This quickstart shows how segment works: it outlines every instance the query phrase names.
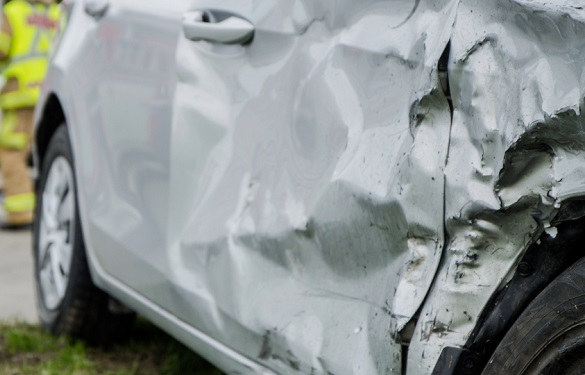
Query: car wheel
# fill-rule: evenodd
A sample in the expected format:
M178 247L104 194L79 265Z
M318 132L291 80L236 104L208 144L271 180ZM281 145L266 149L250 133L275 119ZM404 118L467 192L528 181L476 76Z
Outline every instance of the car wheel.
M93 343L101 343L122 338L130 331L134 317L132 312L115 313L111 306L116 304L107 294L96 287L92 282L88 265L78 208L78 202L73 158L66 126L62 124L51 138L41 167L37 189L36 218L33 228L33 250L39 319L43 328L57 335L64 334L84 339Z
M499 374L546 374L550 375L555 374L585 374L585 258L583 258L558 277L542 291L519 317L497 348L484 370L483 375Z

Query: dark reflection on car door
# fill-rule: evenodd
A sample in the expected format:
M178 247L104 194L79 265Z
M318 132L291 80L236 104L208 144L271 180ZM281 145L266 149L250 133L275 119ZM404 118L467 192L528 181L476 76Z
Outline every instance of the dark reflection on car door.
M414 145L409 126L409 87L396 87L396 77L416 79L416 63L396 64L371 34L362 31L371 22L389 31L388 24L400 24L412 11L412 3L379 1L220 1L194 0L190 9L219 9L250 21L256 29L252 42L245 45L228 45L211 41L180 39L177 54L178 81L173 112L168 238L169 288L176 291L173 314L233 348L280 372L294 369L304 373L324 373L353 368L355 373L385 372L387 366L399 369L401 347L386 334L391 322L388 308L398 282L409 227L399 201L402 192L392 169L396 164L414 173L407 158ZM442 200L429 210L430 234L441 221ZM437 128L432 137L448 135L449 127ZM437 195L442 197L442 184L436 184ZM443 117L450 119L445 100ZM427 168L440 175L440 168ZM388 170L376 170L376 166L385 166Z
M85 100L90 111L91 143L102 157L95 161L92 174L84 182L90 214L86 227L91 243L101 244L95 250L102 267L113 276L150 299L162 304L166 293L162 292L167 264L161 249L165 249L168 205L169 157L173 97L176 83L175 58L176 45L180 32L180 19L189 2L184 0L159 1L153 0L119 0L111 2L107 12L96 24L92 44L88 43L88 56L94 57L85 64L97 70Z

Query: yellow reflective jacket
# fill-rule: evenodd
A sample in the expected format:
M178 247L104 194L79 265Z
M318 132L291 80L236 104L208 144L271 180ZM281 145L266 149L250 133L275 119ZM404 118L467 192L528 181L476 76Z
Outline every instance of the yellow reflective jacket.
M24 0L12 0L3 7L3 11L9 23L11 31L10 35L4 32L0 33L0 51L7 56L7 63L2 71L7 83L12 77L18 81L18 87L15 91L3 92L0 96L0 109L13 109L34 106L38 98L40 87L46 73L52 40L56 33L59 25L61 13L59 6L55 4L48 5L43 3L31 2Z

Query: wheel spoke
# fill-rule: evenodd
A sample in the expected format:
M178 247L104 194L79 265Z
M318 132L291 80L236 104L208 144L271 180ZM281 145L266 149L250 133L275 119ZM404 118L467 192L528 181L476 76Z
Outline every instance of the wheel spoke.
M66 230L64 230L59 233L59 237L60 245L58 248L60 252L59 256L60 264L60 268L64 277L68 277L71 262L72 252L72 247L71 242L67 241L68 237L68 234Z
M73 195L70 189L67 188L64 195L61 199L61 203L58 209L58 220L60 224L67 222L70 222L73 218L73 210L74 206L73 199Z
M42 219L46 226L49 231L54 230L57 226L56 216L55 211L55 199L54 194L46 192L47 193L43 193Z
M59 257L56 250L55 252L55 247L49 247L49 252L50 262L52 277L55 287L57 296L60 300L64 294L65 286L64 280L61 271Z
M51 269L47 262L39 273L39 279L40 283L43 287L43 293L45 300L45 305L49 307L55 305L55 301L56 291L51 276Z
M65 231L61 230L59 231L55 231L49 234L48 239L49 243L53 246L50 247L55 247L58 249L62 250L63 248L66 244L67 233Z
M39 224L38 251L38 260L39 264L43 263L46 256L47 250L50 244L49 237L49 232L47 228L47 224L45 220L40 220Z

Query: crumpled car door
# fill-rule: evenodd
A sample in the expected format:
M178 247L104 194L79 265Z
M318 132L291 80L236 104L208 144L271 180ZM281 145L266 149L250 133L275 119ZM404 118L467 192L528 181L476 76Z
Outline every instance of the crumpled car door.
M290 373L396 373L401 367L401 344L392 336L410 320L421 304L436 271L444 242L444 169L448 150L451 115L448 99L440 84L438 63L447 45L455 15L454 2L438 1L426 5L415 1L291 0L227 1L196 0L187 14L218 28L229 16L253 24L253 39L228 45L206 31L180 37L177 55L178 78L173 115L169 213L167 245L170 283L177 289L174 314L224 343L276 371Z

